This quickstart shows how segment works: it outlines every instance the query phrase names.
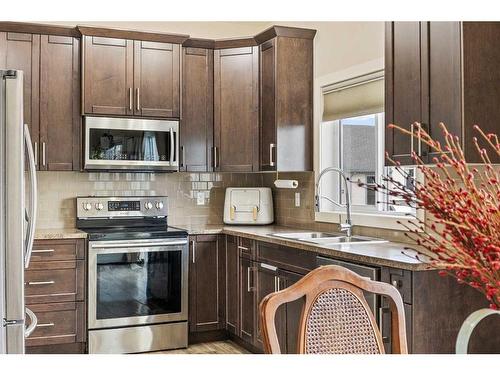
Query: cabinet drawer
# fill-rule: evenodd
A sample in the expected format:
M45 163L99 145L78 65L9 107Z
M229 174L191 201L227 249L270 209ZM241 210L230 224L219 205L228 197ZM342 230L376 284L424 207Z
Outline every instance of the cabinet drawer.
M257 242L257 257L258 261L265 261L273 263L283 269L302 274L305 274L317 267L316 266L316 254L311 252L288 247L281 246L276 244L264 242Z
M25 273L25 300L27 304L76 301L84 299L84 261L68 262L43 262L33 263Z
M49 304L27 305L35 314L38 320L37 326L30 336L26 340L26 346L52 345L57 344L66 344L85 341L85 311L83 302L78 302L74 303L59 303Z
M31 262L46 261L58 261L67 260L84 259L85 249L85 240L38 240L34 242L31 260Z

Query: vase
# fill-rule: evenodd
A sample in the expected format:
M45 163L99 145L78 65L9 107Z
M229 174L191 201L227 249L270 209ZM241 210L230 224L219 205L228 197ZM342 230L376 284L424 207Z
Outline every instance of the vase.
M468 346L471 335L476 326L485 318L491 315L496 314L500 315L500 310L496 310L488 308L485 308L478 310L469 315L462 325L458 334L456 345L456 354L467 354Z

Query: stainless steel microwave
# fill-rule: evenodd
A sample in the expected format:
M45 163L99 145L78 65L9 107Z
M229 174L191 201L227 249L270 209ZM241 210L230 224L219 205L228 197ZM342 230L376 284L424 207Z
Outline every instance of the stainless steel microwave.
M170 120L134 119L122 118L92 117L88 116L85 119L85 158L84 169L89 170L125 170L148 171L177 171L179 167L178 153L179 147L179 122Z

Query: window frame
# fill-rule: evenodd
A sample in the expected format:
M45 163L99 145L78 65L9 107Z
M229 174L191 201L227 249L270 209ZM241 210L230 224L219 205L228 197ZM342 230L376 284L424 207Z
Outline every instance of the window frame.
M320 161L320 141L321 125L323 113L323 96L325 91L329 91L341 84L349 81L353 82L352 79L366 77L372 74L384 74L384 59L375 59L362 64L352 66L346 69L315 78L314 84L314 176L316 181L321 170ZM417 210L416 217L408 216L404 214L399 214L388 211L381 211L378 210L369 212L352 212L352 217L353 225L400 230L406 230L401 223L406 224L414 223L420 220L425 220L425 215L423 210ZM346 214L345 210L335 209L336 210L325 212L315 212L315 222L338 223L345 222ZM417 169L415 177L417 181L423 182L423 176ZM382 166L383 164L384 155L382 152ZM383 131L385 126L379 127ZM383 135L382 139L386 139Z

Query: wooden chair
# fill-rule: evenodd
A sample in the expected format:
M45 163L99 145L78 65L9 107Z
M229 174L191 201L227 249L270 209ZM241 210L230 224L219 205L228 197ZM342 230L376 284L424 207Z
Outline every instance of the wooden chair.
M402 299L398 291L392 285L367 279L343 267L330 265L318 268L308 274L296 283L288 288L268 295L260 302L260 313L262 336L266 353L275 354L281 354L275 326L275 313L280 305L294 301L305 296L305 303L303 308L299 327L298 344L298 354L385 354L382 336L376 324L375 319L363 295L363 291L369 292L388 297L391 312L392 336L392 353L407 354L407 348L404 311Z

